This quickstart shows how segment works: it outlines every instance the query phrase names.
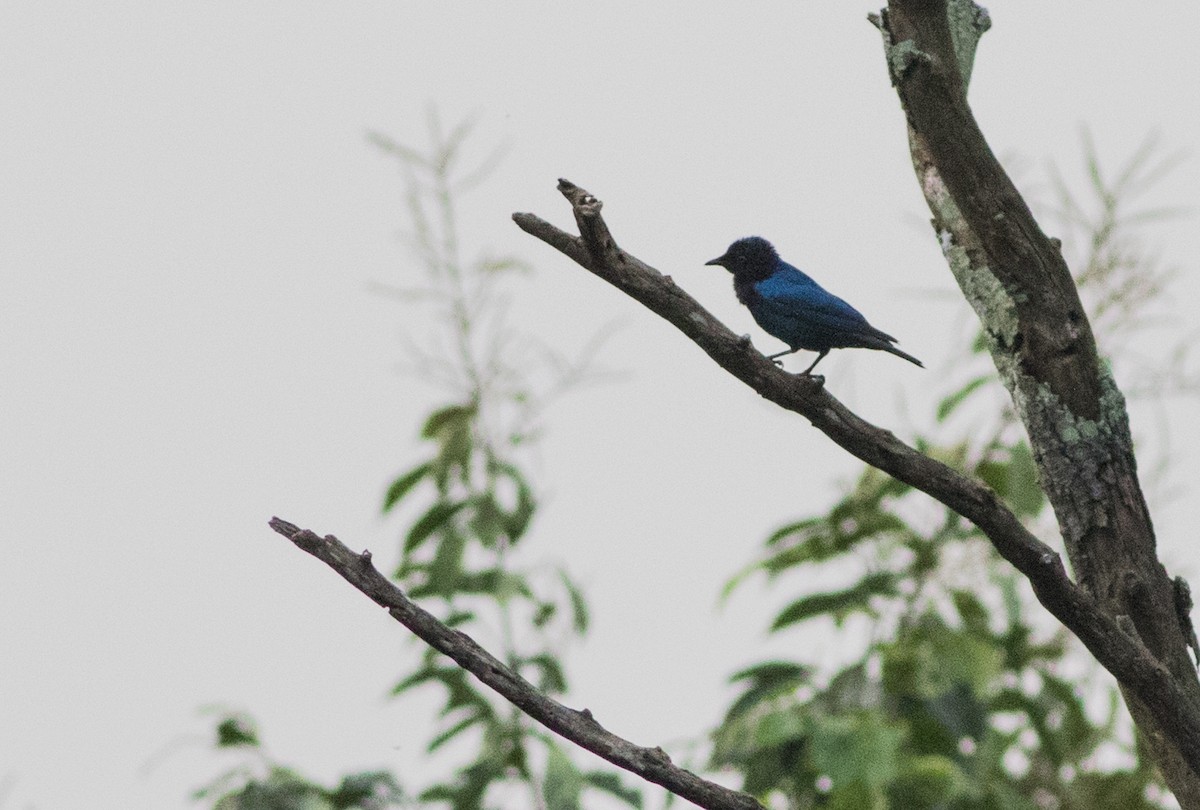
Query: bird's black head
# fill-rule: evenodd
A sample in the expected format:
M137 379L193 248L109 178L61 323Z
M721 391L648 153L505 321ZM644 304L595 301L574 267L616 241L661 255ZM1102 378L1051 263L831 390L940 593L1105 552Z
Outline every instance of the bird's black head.
M755 281L766 279L774 273L779 260L779 256L772 244L762 237L753 236L737 240L730 245L725 254L706 263L706 265L722 266L739 278Z

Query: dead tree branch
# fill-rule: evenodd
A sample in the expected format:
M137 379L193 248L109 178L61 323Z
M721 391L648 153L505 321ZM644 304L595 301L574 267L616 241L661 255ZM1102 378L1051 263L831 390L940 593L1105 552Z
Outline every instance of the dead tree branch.
M332 568L348 582L388 611L390 615L433 648L447 656L529 716L557 734L617 766L646 779L699 806L713 810L762 810L762 806L752 797L705 780L673 764L663 749L638 746L604 729L587 709L577 711L554 701L485 650L466 634L449 627L408 599L401 590L374 567L369 552L355 553L331 535L322 537L278 518L271 518L271 528Z

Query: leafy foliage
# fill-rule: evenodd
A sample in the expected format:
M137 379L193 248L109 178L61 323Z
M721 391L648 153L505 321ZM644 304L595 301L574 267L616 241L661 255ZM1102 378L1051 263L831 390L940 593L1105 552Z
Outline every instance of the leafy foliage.
M741 772L744 789L764 799L783 799L788 807L1005 808L1065 807L1132 808L1159 806L1143 797L1155 781L1150 765L1103 769L1096 764L1102 747L1112 748L1116 706L1101 722L1089 718L1081 685L1060 676L1069 647L1064 632L1043 633L1033 626L1016 578L998 563L977 531L949 511L931 526L905 512L912 491L875 470L868 470L828 515L791 524L771 537L755 569L774 579L797 573L807 582L825 582L848 567L862 570L851 587L801 596L781 611L771 632L785 632L798 623L861 616L874 623L874 636L852 662L823 679L810 663L766 661L732 677L743 689L715 733L711 766ZM1015 445L1002 454L994 447L965 466L982 476L981 467L1032 518L1041 509L1028 452ZM973 455L956 448L952 453L966 460Z
M382 513L403 521L399 563L392 575L405 591L448 624L479 639L505 663L549 695L563 694L569 687L560 649L587 631L589 611L582 591L566 571L554 566L521 564L521 547L537 515L538 496L525 470L542 410L553 397L585 379L586 363L565 361L505 324L503 283L513 272L527 269L519 259L484 254L470 263L462 258L455 205L459 195L485 177L496 156L473 169L461 169L470 121L445 132L432 111L429 120L432 147L425 153L375 134L371 139L400 164L408 190L409 244L425 271L423 281L407 287L377 286L405 301L424 303L440 328L422 340L406 337L406 370L417 379L437 385L448 399L433 409L420 425L421 459L396 475L383 494ZM419 690L438 690L442 702L425 744L426 752L459 761L450 776L427 782L406 804L472 810L495 806L499 797L526 796L520 804L555 810L577 810L590 793L606 794L627 805L641 807L641 795L613 772L582 771L559 745L514 708L480 686L475 678L423 644L412 666L398 678L391 692L400 697ZM381 773L356 774L332 790L273 765L253 779L239 770L199 793L217 808L382 808L403 797L392 776ZM219 726L221 745L258 746L252 722Z
M431 412L419 433L428 450L427 458L399 474L385 492L382 509L387 515L407 510L415 514L404 535L401 560L393 576L412 597L442 605L443 620L469 633L494 636L486 646L500 652L505 663L548 694L562 694L569 687L558 648L586 632L588 611L581 591L564 569L518 566L516 552L530 528L539 502L521 463L536 433L534 421L546 398L579 379L579 368L556 362L552 381L541 389L529 381L531 372L496 349L519 344L509 327L494 321L501 304L497 274L524 266L516 259L487 257L465 267L458 256L454 207L460 151L469 127L459 126L443 139L435 118L430 120L434 146L428 157L376 137L376 141L399 158L409 177L412 243L428 269L424 298L440 302L454 368L441 367L438 377L453 400ZM578 808L587 789L603 790L636 807L641 795L623 787L616 776L578 771L564 751L538 731L520 712L479 687L474 679L429 648L423 651L417 668L400 679L392 691L399 696L417 689L439 688L443 698L438 725L426 748L432 753L457 740L474 741L475 755L449 779L434 783L419 795L420 802L467 810L486 806L490 789L523 787L550 809ZM414 353L427 368L435 364L437 345Z
M195 792L193 798L212 802L213 810L385 810L406 805L407 801L403 790L393 775L383 771L368 771L346 775L336 786L326 787L272 761L265 752L252 719L241 713L227 713L217 721L215 745L219 749L235 749L246 753L247 761Z

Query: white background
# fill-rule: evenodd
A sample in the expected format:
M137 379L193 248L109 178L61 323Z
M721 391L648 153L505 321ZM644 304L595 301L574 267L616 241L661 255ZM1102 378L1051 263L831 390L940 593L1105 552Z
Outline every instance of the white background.
M385 483L419 458L416 427L439 394L397 374L401 328L418 335L434 325L367 288L371 282L406 284L417 268L396 235L404 223L403 188L395 163L365 141L369 129L420 147L429 101L451 122L477 115L476 154L507 142L509 156L487 186L463 203L467 244L522 255L538 267L516 311L530 331L570 353L606 324L620 323L601 360L627 376L560 401L535 466L547 498L527 553L565 562L587 586L596 622L587 644L568 652L574 705L587 705L607 727L646 745L689 740L717 720L729 697L725 677L764 654L764 625L785 594L751 589L718 612L716 594L775 525L824 507L858 467L806 423L759 400L669 327L516 228L508 216L523 209L571 226L554 181L564 175L598 195L620 244L673 277L734 329L777 351L735 302L725 271L701 266L735 238L758 232L927 362L926 372L881 353L837 352L822 365L832 391L869 419L906 435L931 428L931 401L953 383L968 320L935 245L908 161L902 117L864 3L338 3L7 2L0 7L0 808L174 808L222 766L204 747L203 704L246 706L260 719L271 753L322 780L361 767L398 767L412 788L431 777L414 768L431 717L429 701L387 701L386 690L413 651L401 629L338 578L266 528L273 513L393 560L399 527L376 516ZM1178 267L1176 320L1165 320L1156 340L1171 346L1187 333L1196 282L1200 59L1191 3L1019 2L995 3L972 83L973 106L994 148L1034 190L1051 160L1079 179L1080 127L1090 128L1104 163L1115 168L1153 131L1192 154L1160 187L1153 201L1193 210L1152 232L1164 262ZM1199 576L1189 501L1200 469L1192 402L1169 407L1176 464L1167 483L1151 491L1163 556L1173 573ZM771 647L818 658L828 638L810 633ZM1139 437L1160 430L1150 411L1133 409Z

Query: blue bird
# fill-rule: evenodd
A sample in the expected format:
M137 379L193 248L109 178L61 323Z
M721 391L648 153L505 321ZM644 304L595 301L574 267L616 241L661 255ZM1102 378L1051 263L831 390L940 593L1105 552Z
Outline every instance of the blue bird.
M748 237L733 242L725 254L705 263L726 268L733 274L735 291L739 301L749 309L756 322L768 333L786 343L791 349L767 357L772 360L803 349L818 352L817 358L802 374L809 375L818 363L834 348L867 348L889 352L923 368L921 361L892 345L896 339L870 325L863 315L842 299L828 292L806 274L781 259L771 243L760 237Z

